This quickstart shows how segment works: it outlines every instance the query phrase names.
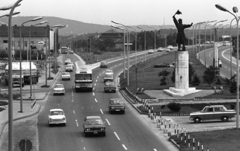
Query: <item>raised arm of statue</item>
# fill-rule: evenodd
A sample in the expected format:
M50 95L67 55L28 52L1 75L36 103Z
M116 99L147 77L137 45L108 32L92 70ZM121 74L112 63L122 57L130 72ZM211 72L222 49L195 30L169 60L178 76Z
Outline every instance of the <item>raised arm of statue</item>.
M174 23L177 28L178 26L178 22L176 18L175 19L175 15L174 14L173 19Z

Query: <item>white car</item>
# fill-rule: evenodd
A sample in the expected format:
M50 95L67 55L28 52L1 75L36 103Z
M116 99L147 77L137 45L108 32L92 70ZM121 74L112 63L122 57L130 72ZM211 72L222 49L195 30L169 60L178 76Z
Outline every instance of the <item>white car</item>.
M71 61L70 57L69 59L68 57L65 61L65 65L69 64Z
M61 109L52 109L49 111L48 120L49 126L53 125L54 124L64 124L62 125L66 126L66 117L64 111Z
M170 44L167 48L171 50L173 50L173 46L171 45Z
M71 80L71 76L69 72L63 72L62 75L62 80Z
M66 65L65 70L67 72L73 72L73 66L71 65Z
M65 92L65 89L63 85L64 84L56 84L53 89L54 92L53 93L54 95L59 94L63 94L64 96Z
M72 66L73 70L74 69L74 65L73 62L69 62L68 65Z
M154 52L151 48L149 51L148 49L148 54L153 54Z
M113 71L109 69L108 68L105 72L105 75L108 76L113 75Z

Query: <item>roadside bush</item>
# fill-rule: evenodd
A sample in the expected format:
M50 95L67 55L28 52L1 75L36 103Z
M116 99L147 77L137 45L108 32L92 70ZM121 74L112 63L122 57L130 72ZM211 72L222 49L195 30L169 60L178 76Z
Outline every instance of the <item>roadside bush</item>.
M179 112L181 110L181 106L180 103L170 102L172 103L168 103L167 106L171 111L175 112Z
M234 81L233 83L232 81L229 89L230 93L236 93L237 89L237 83Z
M193 77L193 79L191 83L192 85L197 86L201 83L200 78L199 79L198 75L195 74Z

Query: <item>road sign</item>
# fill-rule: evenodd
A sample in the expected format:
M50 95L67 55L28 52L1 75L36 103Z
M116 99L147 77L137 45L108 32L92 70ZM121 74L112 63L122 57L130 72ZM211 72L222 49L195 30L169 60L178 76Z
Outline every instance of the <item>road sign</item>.
M126 43L123 45L132 45L132 43Z
M28 139L22 139L19 143L19 147L21 151L30 151L32 148L32 142Z

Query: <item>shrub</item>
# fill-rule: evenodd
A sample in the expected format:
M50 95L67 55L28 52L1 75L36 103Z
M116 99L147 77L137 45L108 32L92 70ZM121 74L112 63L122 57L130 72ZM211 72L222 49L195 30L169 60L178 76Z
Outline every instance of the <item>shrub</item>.
M175 112L179 112L181 110L181 106L180 103L170 102L172 103L168 103L167 106L171 111Z

